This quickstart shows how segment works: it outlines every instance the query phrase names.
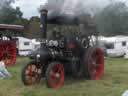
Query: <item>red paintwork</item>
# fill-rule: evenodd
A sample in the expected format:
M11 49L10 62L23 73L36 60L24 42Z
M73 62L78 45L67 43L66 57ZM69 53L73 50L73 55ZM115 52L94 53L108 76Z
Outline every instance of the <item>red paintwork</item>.
M50 76L48 77L50 77L49 81L52 88L58 89L59 88L63 85L64 81L64 69L62 65L63 64L55 64L52 69L51 72ZM59 77L57 77L57 74L59 74Z
M16 40L3 40L1 36L0 39L0 60L3 60L5 62L6 66L11 66L15 64L16 58ZM16 32L18 32L22 30L24 30L24 26L16 25L1 24L0 25L0 31L3 30L6 32L6 30L12 30ZM7 61L9 62L6 62Z
M89 59L89 66L90 64L89 70L91 70L91 74L93 74L93 79L95 80L99 80L100 78L104 73L104 57L102 52L100 48L96 48L93 52L90 58Z
M67 48L72 49L76 48L76 45L71 43L72 44L68 44Z
M7 41L3 40L0 40L0 60L3 60L5 62L6 66L11 66L15 64L16 58L16 41L9 41L5 40ZM5 61L9 60L8 61L8 62Z
M34 82L32 78L36 79L35 74L35 70L37 69L35 69L33 70L32 66L35 66L35 68L37 67L35 65L31 64L33 65L29 65L26 70L27 73L25 73L26 77L29 77L27 81L28 85L29 83L30 85L35 83L35 80Z

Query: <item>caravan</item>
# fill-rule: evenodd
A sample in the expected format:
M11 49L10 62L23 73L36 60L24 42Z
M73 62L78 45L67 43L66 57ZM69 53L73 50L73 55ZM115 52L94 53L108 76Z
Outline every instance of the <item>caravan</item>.
M15 37L18 39L17 42L17 51L18 55L22 56L26 56L30 54L33 50L35 50L40 47L40 42L37 42L34 38L33 40L23 37Z
M104 40L105 41L105 45L107 53L108 56L113 57L117 57L124 56L127 49L128 43L128 37L126 36L116 36L114 37L104 37L103 41Z

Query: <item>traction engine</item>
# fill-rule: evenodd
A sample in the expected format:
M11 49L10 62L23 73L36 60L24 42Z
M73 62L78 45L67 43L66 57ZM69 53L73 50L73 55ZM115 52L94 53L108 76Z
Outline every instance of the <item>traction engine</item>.
M11 66L15 64L17 52L16 47L16 38L13 37L13 35L17 35L17 32L21 31L25 28L22 26L18 25L14 25L0 24L0 60L4 61L6 66Z
M64 81L67 76L71 76L74 78L83 79L83 78L87 79L96 80L100 79L104 72L104 58L102 50L95 43L91 42L94 40L92 38L97 35L96 29L94 25L89 23L85 24L81 19L81 18L70 16L63 15L59 16L47 16L48 11L44 9L42 10L41 11L41 23L42 39L41 48L40 48L35 51L30 55L31 60L32 61L25 65L25 66L22 71L22 80L25 85L31 85L39 83L41 79L41 78L45 78L47 86L51 88L59 88L63 85ZM68 35L61 37L56 31L52 34L55 35L55 39L46 39L47 37L47 24L57 24L58 26L65 25L76 25L80 27L80 31L82 34L78 36ZM85 31L85 30L86 28L92 30L88 32Z

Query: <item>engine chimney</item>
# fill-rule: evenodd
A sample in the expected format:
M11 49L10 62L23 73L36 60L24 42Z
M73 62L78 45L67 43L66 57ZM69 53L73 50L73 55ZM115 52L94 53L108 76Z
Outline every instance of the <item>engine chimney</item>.
M40 10L41 17L40 15L41 23L41 27L40 25L41 29L41 37L44 39L48 38L47 37L47 15L48 11L45 9L44 9Z

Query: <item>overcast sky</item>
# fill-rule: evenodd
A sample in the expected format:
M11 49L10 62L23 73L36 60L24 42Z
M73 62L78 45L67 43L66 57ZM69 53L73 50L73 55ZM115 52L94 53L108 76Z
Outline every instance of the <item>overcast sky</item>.
M45 3L47 1L45 0L16 0L15 4L13 4L14 7L19 6L20 7L22 12L24 13L24 17L29 18L32 16L36 16L39 15L38 10L38 9L40 6L40 5Z
M38 8L39 8L41 4L42 6L45 2L46 3L47 0L16 0L15 4L13 4L13 7L19 6L20 7L22 12L24 13L24 17L29 18L32 16L36 16L39 15ZM101 5L103 6L107 4L108 4L109 1L113 1L111 0L88 0L93 2L93 4ZM123 2L128 0L113 0L116 1L123 1Z

